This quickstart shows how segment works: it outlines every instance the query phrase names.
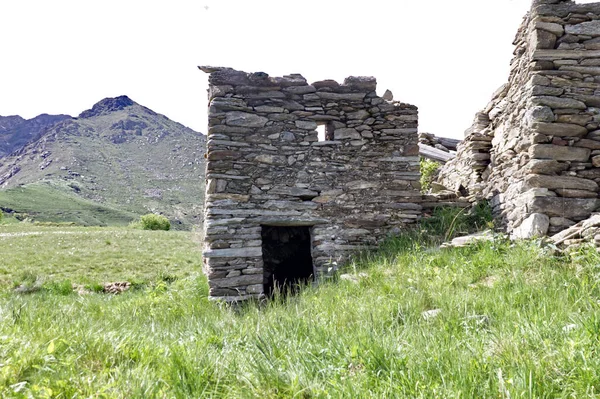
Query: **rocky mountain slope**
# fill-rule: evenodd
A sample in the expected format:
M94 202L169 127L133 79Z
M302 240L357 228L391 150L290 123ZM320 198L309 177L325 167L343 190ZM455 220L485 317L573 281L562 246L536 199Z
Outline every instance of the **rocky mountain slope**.
M0 116L0 157L6 156L15 151L20 149L30 142L40 137L45 131L49 127L63 120L72 118L68 115L54 115L42 114L34 118L26 120L19 116Z
M51 191L61 192L62 201L70 202L67 198L75 198L116 210L123 215L123 223L129 223L131 216L152 212L164 213L176 227L188 228L199 221L202 210L204 171L205 136L134 102L126 96L102 100L76 118L64 119L47 128L40 137L8 156L0 157L0 208L7 192L19 190L20 198L26 198L24 191L29 187L35 188L36 193ZM1 126L14 126L24 122L17 117L0 119ZM64 220L73 220L73 209L83 212L79 207L73 208L65 205ZM87 216L81 220L100 220L100 223L89 222L85 224L103 224L101 208L91 219ZM44 207L57 204L42 204L37 207L42 215ZM42 198L57 198L54 194ZM62 212L56 212L58 220Z

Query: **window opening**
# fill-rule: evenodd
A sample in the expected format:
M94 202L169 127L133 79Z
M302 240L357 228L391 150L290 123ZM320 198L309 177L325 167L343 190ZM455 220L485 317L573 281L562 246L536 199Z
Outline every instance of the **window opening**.
M319 123L317 127L318 139L318 141L330 141L334 140L334 133L333 135L334 130L333 125L330 123Z
M325 124L320 124L317 126L318 140L319 141L326 141L326 128Z

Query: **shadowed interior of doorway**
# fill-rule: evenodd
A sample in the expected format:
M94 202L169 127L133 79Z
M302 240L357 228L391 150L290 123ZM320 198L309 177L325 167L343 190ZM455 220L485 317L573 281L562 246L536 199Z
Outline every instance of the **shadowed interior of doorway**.
M269 298L277 289L284 294L295 293L299 286L313 281L314 271L311 249L310 227L302 226L262 226L262 244L264 267L264 292Z

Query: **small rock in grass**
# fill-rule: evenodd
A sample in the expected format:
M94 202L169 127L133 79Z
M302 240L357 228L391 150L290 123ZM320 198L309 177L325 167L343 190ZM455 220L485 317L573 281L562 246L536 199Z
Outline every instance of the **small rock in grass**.
M344 274L340 275L340 279L352 282L353 283L358 283L361 278L364 278L369 276L365 273L362 272L355 275L353 274Z
M454 238L451 242L447 242L441 245L442 248L453 247L463 247L474 244L478 242L485 241L493 241L495 237L491 231L487 230L486 231L465 236L458 237Z
M130 289L132 283L124 281L126 282L120 282L108 283L104 284L103 291L103 292L113 294L119 294L126 291Z
M437 317L442 311L441 309L434 309L432 310L426 311L422 313L422 317L426 320L429 320Z
M33 293L38 291L42 288L41 287L37 285L33 286L20 285L14 289L14 292L20 294L26 294Z
M79 295L84 295L91 294L91 291L87 290L83 285L73 283L72 286L73 291L74 291Z

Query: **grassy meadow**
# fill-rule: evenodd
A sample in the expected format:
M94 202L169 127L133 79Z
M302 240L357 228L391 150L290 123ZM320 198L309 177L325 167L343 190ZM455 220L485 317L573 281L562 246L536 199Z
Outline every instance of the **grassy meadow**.
M50 227L22 224L0 225L0 398L579 398L600 396L600 256L592 249L568 256L557 256L538 241L514 243L502 239L465 248L438 249L430 239L434 231L460 230L473 221L435 222L435 218L420 234L408 234L389 241L376 253L363 254L341 271L349 276L331 278L292 297L234 307L208 301L206 279L201 273L201 256L193 233L144 231L115 228ZM108 281L134 280L133 288L118 296L92 290L81 295L69 289L72 283L93 287ZM28 294L16 294L13 287L38 284L39 290Z
M18 213L20 218L29 218L40 222L53 223L71 223L79 225L95 225L99 226L114 225L125 226L135 219L139 218L139 214L120 209L82 198L73 192L73 188L64 182L57 182L41 181L35 183L27 184L13 188L0 190L0 203L2 207L11 209Z

